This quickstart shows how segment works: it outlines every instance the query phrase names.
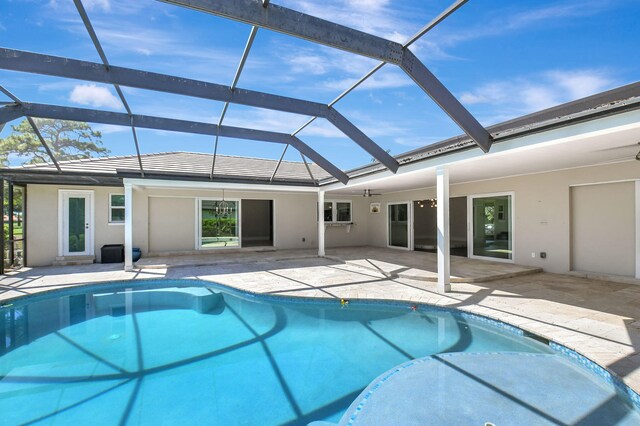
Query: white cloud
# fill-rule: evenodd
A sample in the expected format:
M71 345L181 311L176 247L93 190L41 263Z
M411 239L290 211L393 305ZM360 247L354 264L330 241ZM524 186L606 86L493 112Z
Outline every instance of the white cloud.
M302 85L309 84L310 80L309 76L314 76L313 86L314 90L321 90L333 93L343 91L359 80L364 75L377 65L377 61L337 50L323 47L311 48L302 48L292 45L281 46L278 55L289 67L288 80ZM407 87L411 87L413 83L399 68L389 65L365 81L359 88L372 90Z
M325 0L320 2L313 0L285 0L283 4L296 10L369 33L400 42L404 42L423 24L422 20L426 20L429 13L439 13L435 10L425 11L424 5L417 10L389 0ZM406 32L401 32L397 29L406 29ZM423 19L419 14L424 14Z
M95 107L108 107L120 109L122 106L120 102L107 88L93 84L87 85L76 85L70 94L69 100L80 105L87 105Z
M287 113L278 111L232 105L229 109L223 124L225 125L286 133L291 133L307 121L309 117L296 114Z
M86 9L89 10L101 9L101 10L106 12L111 10L111 4L110 0L84 0L83 3Z
M575 99L584 97L604 90L612 85L611 78L602 72L585 70L579 71L553 71L548 73L548 77L557 85L566 89L570 97Z
M393 69L392 71L380 71L372 76L359 86L359 88L372 90L379 89L386 89L407 87L411 87L415 85L407 76L397 69ZM341 79L329 79L323 82L322 86L328 89L337 90L345 90L359 80L365 73L353 77Z
M291 67L291 72L301 74L323 75L327 73L330 67L325 58L319 55L305 54L303 53L298 55L292 56L287 58L287 61Z
M518 77L511 79L491 82L484 84L472 91L465 92L460 95L461 102L468 105L486 105L491 106L493 115L502 119L533 112L566 102L585 97L603 91L615 85L615 80L607 71L584 69L582 70L554 70L527 77Z
M133 1L121 0L83 0L83 4L86 10L96 13L102 12L107 13L111 13L119 15L135 15L144 11L148 14L151 12L155 12L152 8L155 2L151 0L137 0ZM78 16L78 12L72 1L66 0L50 0L47 5L55 10L60 17Z

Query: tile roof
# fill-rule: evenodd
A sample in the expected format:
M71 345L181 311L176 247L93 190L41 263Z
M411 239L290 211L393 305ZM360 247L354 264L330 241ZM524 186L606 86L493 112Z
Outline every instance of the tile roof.
M185 152L164 152L166 153L142 154L141 157L144 171L149 174L156 173L176 173L194 175L210 175L211 169L213 154ZM277 164L277 160L223 155L216 155L215 176L249 179L270 179ZM63 172L115 174L119 171L136 172L140 169L136 155L124 156L105 157L66 161L58 161ZM275 178L279 180L293 180L298 181L311 180L304 162L282 161ZM19 166L11 169L26 169L57 172L55 166L51 163L41 163ZM314 163L308 163L315 180L329 178L330 175Z

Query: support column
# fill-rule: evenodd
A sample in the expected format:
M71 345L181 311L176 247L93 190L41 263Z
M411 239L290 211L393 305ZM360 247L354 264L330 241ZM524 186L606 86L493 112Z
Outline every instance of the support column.
M324 213L324 209L325 191L319 191L318 194L318 257L325 257L325 230Z
M636 223L635 236L636 240L635 261L636 262L635 267L635 278L640 280L640 180L635 180L635 217Z
M124 236L125 244L125 271L133 271L132 250L133 246L132 225L132 220L133 214L132 210L133 204L132 195L132 184L128 183L124 183L124 197L125 213L124 230L125 238Z
M436 169L437 197L437 254L438 276L438 291L442 293L451 291L450 278L450 237L449 214L449 171L447 167L440 167Z

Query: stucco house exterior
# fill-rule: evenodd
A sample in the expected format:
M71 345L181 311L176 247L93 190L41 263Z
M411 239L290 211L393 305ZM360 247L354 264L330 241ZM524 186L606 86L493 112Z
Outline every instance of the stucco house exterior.
M326 247L367 246L439 252L445 261L450 254L541 267L548 272L611 276L630 281L640 279L640 164L637 157L640 138L640 84L636 83L487 128L495 143L486 155L465 135L394 157L401 167L394 174L377 163L346 172L350 181L345 185L314 163L217 156L215 176L209 176L213 154L174 152L141 156L144 173L139 172L137 157L107 157L60 163L62 174L51 163L1 169L2 178L26 189L25 265L38 266L69 262L100 262L102 245L125 244L125 269L134 268L130 249L139 247L143 256L205 253L213 256L224 250L317 249L322 256Z

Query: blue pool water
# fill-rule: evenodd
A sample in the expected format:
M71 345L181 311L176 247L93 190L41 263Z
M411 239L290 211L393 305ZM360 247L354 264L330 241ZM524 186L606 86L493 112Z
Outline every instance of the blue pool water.
M353 401L376 377L393 367L419 357L450 352L488 353L494 352L554 354L547 345L454 312L390 304L352 303L344 307L339 301L305 302L228 293L216 286L192 281L160 281L135 284L135 290L126 289L124 284L36 297L0 308L0 364L0 409L2 425L34 422L44 424L186 424L255 425L306 424L319 419L337 423Z

